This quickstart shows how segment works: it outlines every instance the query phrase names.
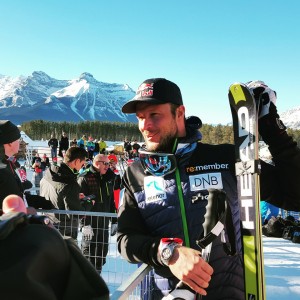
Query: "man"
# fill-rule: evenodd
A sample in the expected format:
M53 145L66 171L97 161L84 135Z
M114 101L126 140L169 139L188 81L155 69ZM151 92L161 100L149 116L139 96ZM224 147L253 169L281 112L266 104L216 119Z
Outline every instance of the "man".
M104 212L115 213L114 194L114 188L115 176L113 172L110 168L110 162L107 155L99 154L94 157L92 165L84 176L85 177L79 177L78 182L82 192L86 195L95 195L95 202L92 211L99 212ZM106 261L106 256L108 252L108 234L109 218L105 217L99 217L96 216L83 219L82 246L83 253L91 262L100 273L102 268ZM116 220L112 220L112 234L116 234Z
M52 160L55 158L57 158L57 152L58 144L58 140L53 136L55 135L51 135L51 137L48 142L48 146L50 147L51 151L51 156Z
M86 135L83 135L77 142L77 146L81 148L85 148L87 138Z
M67 151L60 166L56 165L51 165L51 167L46 170L43 178L40 183L40 195L51 201L53 206L57 209L62 210L72 210L79 211L83 210L80 201L80 188L77 182L78 171L85 165L88 154L84 148L70 147ZM64 215L60 221L59 229L63 236L70 236L76 239L77 237L78 220L70 216Z
M0 160L0 206L1 206L3 199L7 196L11 194L15 194L23 198L23 194L25 189L29 189L33 186L27 179L23 179L23 176L21 177L20 169L18 168L17 163L15 156L19 150L19 140L21 136L18 127L14 124L8 120L0 120L0 145L1 149Z
M59 142L59 156L62 157L63 157L65 152L68 150L69 146L69 139L66 133L64 132L63 131L61 138Z
M134 158L138 157L138 152L141 147L137 142L137 140L135 140L132 146L133 152L133 156Z
M127 159L131 159L132 157L132 148L131 141L130 141L126 138L124 141L124 149L126 154L127 152Z
M124 113L136 113L139 129L145 140L147 151L154 152L153 155L145 154L140 156L141 161L133 163L127 170L123 178L125 190L118 214L118 248L124 258L131 262L138 263L144 262L154 267L156 280L151 293L152 299L160 299L176 286L179 280L201 295L207 295L206 299L213 300L222 299L245 300L242 262L240 222L235 172L235 150L233 145L209 145L200 143L201 135L198 130L200 122L190 124L185 117L185 109L179 87L173 82L160 78L145 80L139 88L135 97L121 108ZM261 162L261 198L285 209L300 210L300 151L296 144L287 134L284 126L278 122L279 118L274 102L275 93L261 82L251 82L249 86L257 97L262 96L265 101L260 110L259 129L261 136L268 145L275 165L271 165ZM215 240L212 247L209 264L203 260L196 242L201 236L207 201L208 189L213 187L225 190L232 217L231 230L226 230L227 239L235 251L235 255L229 256L225 254L220 237ZM213 181L204 184L192 185L195 179L213 178ZM220 166L217 170L214 165Z
M107 145L105 141L104 142L103 138L100 138L99 145L100 152L101 154L105 154L106 152Z

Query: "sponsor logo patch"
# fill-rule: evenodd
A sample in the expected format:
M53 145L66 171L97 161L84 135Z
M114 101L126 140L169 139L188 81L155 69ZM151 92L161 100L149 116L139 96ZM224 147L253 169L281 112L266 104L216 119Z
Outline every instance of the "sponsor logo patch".
M228 170L229 168L229 164L219 163L213 163L211 164L202 165L196 166L190 166L186 167L186 172L189 173L194 173L204 171L209 171L214 170L212 171L219 170Z
M144 178L144 182L145 198L146 203L149 203L157 201L166 199L166 194L165 189L164 180L162 177L148 176Z
M223 189L223 186L221 173L207 173L205 174L201 174L193 175L189 176L190 186L191 191L195 191L204 190L211 188L218 189Z

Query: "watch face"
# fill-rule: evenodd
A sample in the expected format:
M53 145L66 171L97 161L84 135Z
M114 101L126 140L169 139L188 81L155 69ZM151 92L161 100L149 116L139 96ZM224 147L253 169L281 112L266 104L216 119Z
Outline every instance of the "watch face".
M170 248L165 248L162 250L162 254L161 254L163 259L166 260L167 260L172 256L172 252Z

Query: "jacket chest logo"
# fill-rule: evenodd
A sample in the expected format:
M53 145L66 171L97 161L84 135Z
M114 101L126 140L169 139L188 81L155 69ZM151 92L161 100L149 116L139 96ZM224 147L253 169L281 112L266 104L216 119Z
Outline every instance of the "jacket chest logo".
M145 199L146 203L149 203L161 200L165 200L166 198L165 185L164 179L161 177L148 176L144 178L144 183Z
M223 189L223 186L222 177L221 173L204 173L206 174L201 174L193 175L189 176L190 187L191 191L195 191L206 190L210 188L217 189Z

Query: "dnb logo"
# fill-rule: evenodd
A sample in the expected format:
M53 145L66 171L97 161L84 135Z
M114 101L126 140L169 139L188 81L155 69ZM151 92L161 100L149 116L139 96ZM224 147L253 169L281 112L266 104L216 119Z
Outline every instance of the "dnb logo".
M162 177L148 176L144 178L144 183L145 199L146 203L149 203L161 200L165 200L166 198L166 194L165 189L164 180Z

